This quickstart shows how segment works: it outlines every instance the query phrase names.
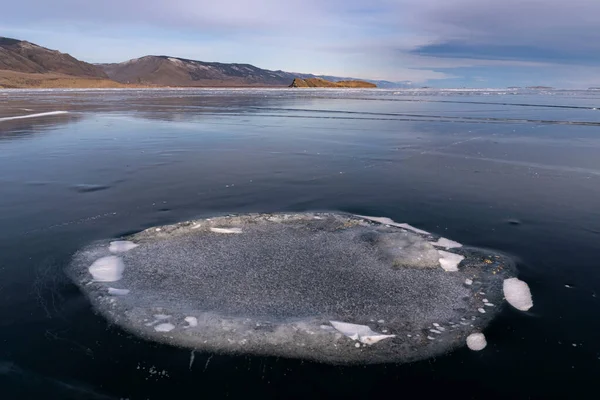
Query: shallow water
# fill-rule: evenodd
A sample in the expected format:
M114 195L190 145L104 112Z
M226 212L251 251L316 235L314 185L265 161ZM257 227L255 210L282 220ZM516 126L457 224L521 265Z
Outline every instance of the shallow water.
M462 395L473 398L511 397L578 397L595 389L600 366L598 291L600 287L600 109L600 92L457 91L187 90L117 90L109 91L0 91L0 393L3 398L167 398L180 394L239 397L374 396L415 389L425 394ZM527 314L506 307L485 332L489 346L480 353L465 348L435 359L406 365L339 367L289 359L195 353L137 339L95 315L86 299L62 272L74 252L91 242L139 231L148 227L225 213L330 210L389 217L464 243L506 253L517 259L519 277L530 284L535 305ZM55 111L70 113L15 119L7 118Z

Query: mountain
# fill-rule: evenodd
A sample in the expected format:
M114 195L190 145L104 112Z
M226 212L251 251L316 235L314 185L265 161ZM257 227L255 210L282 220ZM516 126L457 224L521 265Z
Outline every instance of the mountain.
M281 71L274 71L266 70L247 64L227 64L215 62L205 62L165 56L147 56L116 64L98 64L110 78L121 83L133 83L149 85L198 87L215 86L288 86L292 82L296 75Z
M289 87L295 78L319 78L334 82L357 80L353 78L344 78L332 76L319 76L311 74L267 70L248 64L229 64L214 62L206 62L167 56L147 56L115 64L98 64L110 78L121 83L133 83L147 85L196 87L217 86L260 86ZM386 81L379 81L363 80L381 87L410 87L403 83L397 83Z
M79 87L83 88L104 87L172 86L179 87L288 87L296 78L305 79L318 78L333 82L357 80L349 77L344 78L309 74L267 70L248 64L230 64L214 62L205 62L165 56L147 56L120 63L106 64L91 64L78 60L70 55L25 41L0 36L0 87L11 88L41 87L45 88L60 87ZM386 81L363 80L384 88L411 87L409 83L403 82L398 83Z
M58 51L48 49L26 41L0 37L0 70L6 70L24 73L56 73L80 77L97 78L109 78L102 69L96 66L76 59L68 54L62 53Z
M295 78L290 87L297 88L374 88L378 87L375 84L368 82L356 80L352 80L340 81L334 82L319 78L309 78L303 79L299 78Z

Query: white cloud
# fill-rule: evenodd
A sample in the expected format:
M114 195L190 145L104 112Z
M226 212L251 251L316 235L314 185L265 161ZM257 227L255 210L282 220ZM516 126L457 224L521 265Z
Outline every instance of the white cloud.
M442 0L188 0L105 0L101 2L74 0L23 0L3 5L0 22L6 32L24 33L19 38L41 40L41 44L67 51L89 61L118 61L147 54L164 54L210 61L247 62L266 68L294 70L299 72L326 71L330 74L417 81L446 79L455 75L449 69L487 66L492 67L547 68L560 63L600 65L600 43L597 32L600 21L600 0ZM422 56L412 52L416 49L429 49ZM426 47L438 43L442 48Z

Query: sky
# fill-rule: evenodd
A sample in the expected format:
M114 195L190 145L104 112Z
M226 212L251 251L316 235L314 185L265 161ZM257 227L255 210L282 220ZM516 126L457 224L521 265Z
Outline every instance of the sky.
M205 61L249 63L267 69L371 79L412 82L415 86L460 87L552 86L562 88L600 87L600 0L167 0L27 0L9 1L3 3L0 15L0 35L25 40L70 54L79 59L90 62L120 62L146 55L166 55Z

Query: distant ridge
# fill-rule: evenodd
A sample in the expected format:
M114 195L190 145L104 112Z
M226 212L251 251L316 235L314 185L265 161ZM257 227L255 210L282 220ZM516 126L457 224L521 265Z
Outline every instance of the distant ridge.
M220 86L231 87L261 87L265 86L282 87L288 87L297 78L303 79L318 78L334 82L356 80L352 78L344 78L328 76L317 76L312 74L292 73L279 70L275 71L264 69L248 64L231 64L215 62L207 62L167 56L146 56L120 63L112 64L98 64L110 78L121 83L132 83L146 85L198 87ZM385 87L405 87L388 81L366 81L379 86L379 82Z
M344 78L332 76L318 76L311 74L285 72L280 70L274 71L259 68L250 64L206 62L167 56L147 56L120 63L102 64L92 64L81 61L68 54L53 50L22 40L0 37L0 88L25 88L29 87L54 88L82 87L81 88L133 87L289 87L295 78L304 79L318 78L335 83L342 81L358 81L354 78ZM383 88L401 88L412 87L410 82L397 83L388 81L362 80Z
M93 78L102 78L107 79L108 77L102 69L97 66L76 59L68 54L62 53L58 51L45 48L29 42L4 37L0 37L0 70L6 70L24 73L59 73L73 76Z
M248 87L257 86L287 86L294 80L294 75L281 71L271 71L262 69L249 64L229 64L214 62L207 62L164 56L147 56L115 64L98 64L110 78L121 83L132 83L165 86L205 87L214 86L235 87L244 86Z

